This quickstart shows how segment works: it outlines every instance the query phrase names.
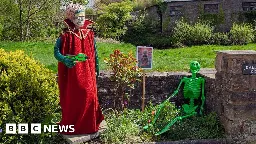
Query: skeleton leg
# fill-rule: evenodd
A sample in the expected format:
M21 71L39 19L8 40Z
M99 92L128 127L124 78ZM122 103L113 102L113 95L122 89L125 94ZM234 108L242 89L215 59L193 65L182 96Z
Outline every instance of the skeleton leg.
M193 113L183 116L176 117L176 118L171 121L168 125L163 128L165 129L163 129L159 132L155 134L156 136L164 133L169 130L170 127L179 120L181 120L188 117L192 116L196 114L196 112L193 112Z

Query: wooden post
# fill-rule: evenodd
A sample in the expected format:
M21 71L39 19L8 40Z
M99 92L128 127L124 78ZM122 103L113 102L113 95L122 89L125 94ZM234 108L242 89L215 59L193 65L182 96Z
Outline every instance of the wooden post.
M143 87L142 100L142 113L144 111L145 105L145 70L143 70Z

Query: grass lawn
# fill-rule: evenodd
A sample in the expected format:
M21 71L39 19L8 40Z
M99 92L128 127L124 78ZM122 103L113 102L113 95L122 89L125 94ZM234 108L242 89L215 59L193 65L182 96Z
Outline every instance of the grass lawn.
M199 61L202 68L213 68L216 54L216 51L221 50L256 50L256 43L240 46L221 46L211 45L195 46L183 48L173 49L159 50L155 49L153 53L153 67L152 71L188 71L190 61L195 60ZM8 51L13 51L18 49L23 50L28 54L32 54L33 56L44 64L49 68L56 72L57 70L57 61L53 55L53 49L54 43L34 42L8 42L0 41L0 47ZM115 49L119 49L123 52L126 53L130 51L133 51L135 57L136 51L136 46L129 44L122 43L118 44L106 43L102 43L98 42L97 45L100 64L100 69L105 70L107 69L106 65L103 60L111 54Z

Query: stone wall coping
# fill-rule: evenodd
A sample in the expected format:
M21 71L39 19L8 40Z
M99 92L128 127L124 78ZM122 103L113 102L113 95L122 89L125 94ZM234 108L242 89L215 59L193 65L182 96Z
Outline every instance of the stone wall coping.
M256 54L256 51L254 50L219 50L220 51L216 50L218 51L214 51L217 52L228 54L236 54L234 55L239 54L239 55L242 54L244 55L249 54Z
M174 75L181 76L189 76L192 74L188 72L156 72L152 71L154 72L146 72L146 76L149 77L159 77L174 76ZM215 78L216 69L212 68L201 68L201 71L200 69L199 74L212 78ZM110 71L102 70L101 72L100 70L100 76L98 77L110 77L111 73Z

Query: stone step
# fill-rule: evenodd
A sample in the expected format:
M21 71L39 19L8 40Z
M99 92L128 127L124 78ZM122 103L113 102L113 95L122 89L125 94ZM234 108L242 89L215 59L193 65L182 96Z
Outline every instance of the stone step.
M100 125L99 127L99 131L95 133L91 134L87 134L75 135L62 135L65 140L70 144L78 144L86 142L96 138L107 129L107 124L105 120L103 120Z

